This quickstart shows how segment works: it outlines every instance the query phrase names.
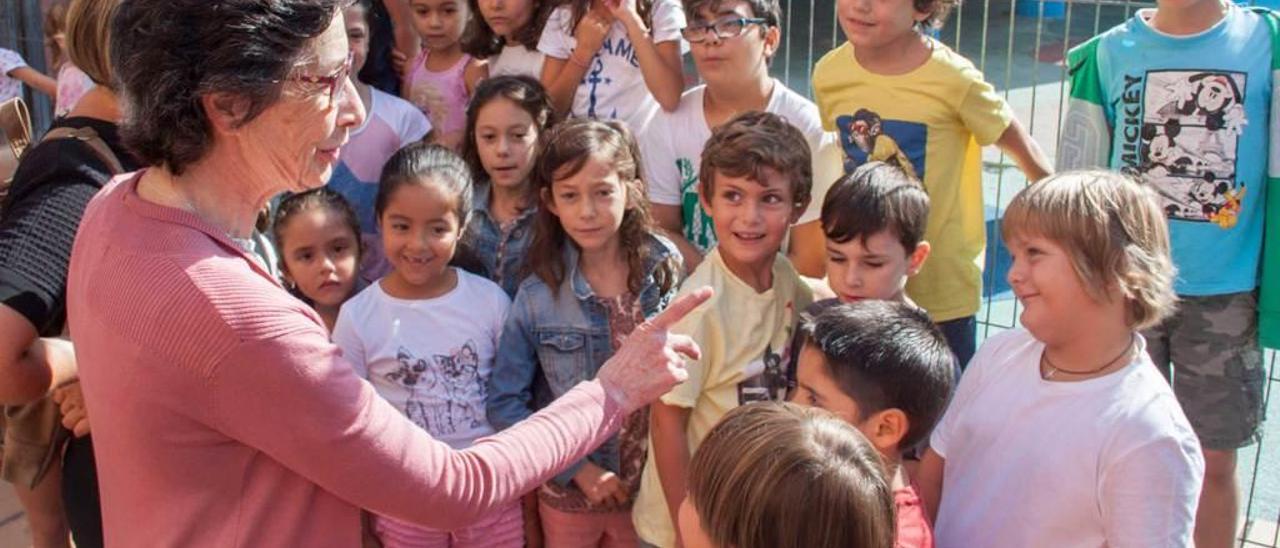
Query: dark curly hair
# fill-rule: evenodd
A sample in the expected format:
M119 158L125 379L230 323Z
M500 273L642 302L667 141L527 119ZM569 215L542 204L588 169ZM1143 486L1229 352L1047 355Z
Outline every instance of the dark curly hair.
M647 238L657 230L651 216L641 169L642 162L638 145L630 130L622 122L579 118L560 123L544 137L530 178L533 190L545 201L550 200L552 183L576 175L592 157L606 159L624 183L627 205L617 234L629 268L628 287L635 296L641 292L648 273L644 271L643 264L653 251L647 243ZM547 207L540 207L536 217L534 238L527 256L525 267L528 273L538 276L547 286L557 292L567 275L561 252L564 246L571 243L558 217ZM653 273L661 294L665 294L677 285L681 268L676 257L669 258Z
M213 93L232 93L246 100L247 110L237 125L248 124L279 99L285 79L306 53L308 44L330 26L338 12L349 0L132 0L122 3L112 25L110 55L128 113L120 129L126 146L146 165L163 165L177 175L206 154L212 142L211 128L200 98Z

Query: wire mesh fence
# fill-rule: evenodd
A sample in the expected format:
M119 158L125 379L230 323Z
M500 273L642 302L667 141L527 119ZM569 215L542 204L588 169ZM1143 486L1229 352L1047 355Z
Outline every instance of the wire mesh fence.
M1067 95L1066 52L1072 47L1130 18L1138 9L1152 7L1154 3L1123 0L1082 1L990 0L970 2L957 8L936 36L945 44L971 60L1006 98L1018 117L1052 158L1056 152ZM1005 206L1027 182L1019 170L992 146L984 151L984 201L986 208L988 245L984 275L983 305L978 315L980 339L1016 326L1019 308L1004 278L1011 259L999 239L998 224ZM837 22L835 0L798 1L782 0L783 45L772 66L773 74L799 93L812 94L810 79L815 62L844 39ZM1241 488L1241 547L1280 547L1280 481L1277 437L1270 432L1276 424L1265 426L1262 443L1240 450L1238 476ZM1265 404L1271 417L1278 416L1270 396L1280 379L1275 376L1275 351L1266 352L1268 379Z

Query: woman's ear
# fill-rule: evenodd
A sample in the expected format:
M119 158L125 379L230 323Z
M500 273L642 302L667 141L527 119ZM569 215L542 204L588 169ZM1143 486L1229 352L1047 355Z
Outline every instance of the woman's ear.
M202 95L199 99L214 132L219 133L234 133L240 126L249 109L249 104L248 100L236 94L218 92Z

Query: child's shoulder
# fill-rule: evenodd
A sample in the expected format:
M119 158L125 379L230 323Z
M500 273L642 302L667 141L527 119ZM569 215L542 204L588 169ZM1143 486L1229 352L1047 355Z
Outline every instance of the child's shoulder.
M461 268L454 268L458 278L458 289L464 298L469 300L474 299L479 300L478 305L482 302L488 304L499 304L505 306L510 304L511 300L504 290L495 282L485 277L467 271Z
M822 56L814 66L813 77L816 79L829 71L846 71L850 69L855 65L852 53L852 46L849 42L845 41Z
M1022 360L1030 357L1038 359L1038 353L1042 345L1026 330L1020 327L1007 330L987 337L978 348L967 367L966 374L994 369L1001 369L1008 366L1020 364Z

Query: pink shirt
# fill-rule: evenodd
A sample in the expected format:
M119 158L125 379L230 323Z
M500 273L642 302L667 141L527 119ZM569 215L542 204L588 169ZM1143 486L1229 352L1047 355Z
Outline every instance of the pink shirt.
M210 225L189 213L144 201L136 194L137 174L113 180L87 207L73 250L68 283L68 309L87 406L91 408L106 541L109 546L357 546L360 540L359 507L438 528L460 527L529 491L609 437L619 427L624 412L595 381L584 383L531 419L460 452L434 440L375 394L341 357L317 315L282 289L263 267Z

